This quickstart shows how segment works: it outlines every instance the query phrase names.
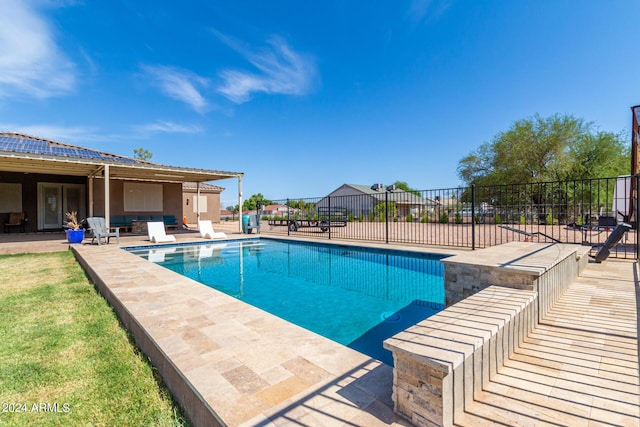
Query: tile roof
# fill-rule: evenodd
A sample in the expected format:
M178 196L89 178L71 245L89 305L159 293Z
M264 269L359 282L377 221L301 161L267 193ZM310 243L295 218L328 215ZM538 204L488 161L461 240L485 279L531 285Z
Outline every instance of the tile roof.
M202 191L222 192L225 188L216 185L204 183L200 183L200 190ZM183 190L191 190L196 191L197 189L197 183L195 182L184 182L183 185Z

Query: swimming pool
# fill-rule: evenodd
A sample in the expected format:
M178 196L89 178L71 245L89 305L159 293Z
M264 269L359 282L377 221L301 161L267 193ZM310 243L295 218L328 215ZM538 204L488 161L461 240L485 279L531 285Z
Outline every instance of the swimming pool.
M262 239L252 239L215 243L178 245L132 249L131 252L298 325L392 365L391 353L381 347L383 340L444 308L443 255L438 255L347 246Z

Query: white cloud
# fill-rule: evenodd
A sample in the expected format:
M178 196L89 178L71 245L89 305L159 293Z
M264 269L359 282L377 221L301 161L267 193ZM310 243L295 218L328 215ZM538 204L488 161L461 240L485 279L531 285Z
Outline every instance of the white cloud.
M153 83L160 88L163 93L172 98L185 103L198 112L203 113L207 108L207 102L198 89L209 86L208 80L189 71L167 66L148 66L146 65L142 67L146 74L153 79Z
M2 0L0 7L0 98L6 98L26 95L37 98L44 98L66 94L73 91L76 82L73 64L68 60L55 41L53 32L43 16L30 6L29 2L22 0Z
M155 121L157 122L133 126L133 130L138 134L145 135L159 133L185 133L190 134L199 133L203 131L202 127L198 125L183 125L168 121Z
M220 34L216 33L220 39L230 47L242 54L259 72L253 72L234 70L224 70L219 73L224 83L216 90L232 101L238 103L242 103L250 100L253 93L261 92L271 94L303 95L311 91L313 80L316 74L316 67L312 60L292 50L282 38L274 37L268 40L268 47L258 51L251 51L240 46L231 39Z
M91 141L109 141L113 137L99 133L99 129L95 128L78 126L73 127L69 127L53 125L40 124L28 125L0 124L0 129L7 132L15 132L52 140L70 143L79 143Z
M412 1L409 7L408 14L413 21L420 22L430 19L438 19L452 4L454 0L412 0Z

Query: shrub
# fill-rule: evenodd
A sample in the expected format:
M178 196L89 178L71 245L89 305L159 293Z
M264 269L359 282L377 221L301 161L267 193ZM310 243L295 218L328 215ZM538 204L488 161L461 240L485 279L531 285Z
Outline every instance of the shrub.
M358 216L358 222L363 222L364 218L364 216L361 212Z
M410 213L406 218L406 222L413 222L413 217Z
M354 222L354 215L350 213L349 215L348 213L347 221L350 222Z
M520 215L520 225L525 225L526 223L526 217L524 215Z
M454 222L457 224L462 224L463 220L462 221L462 217L460 213L456 213L454 218Z
M502 224L502 220L500 215L498 214L496 214L495 217L495 223L498 224Z
M449 222L449 218L447 213L441 213L439 217L439 221L440 223L445 224Z
M429 221L427 216L426 215L422 217L420 221L422 223L428 223Z
M550 225L554 225L556 222L553 216L553 210L551 209L549 209L549 211L545 218L546 224Z

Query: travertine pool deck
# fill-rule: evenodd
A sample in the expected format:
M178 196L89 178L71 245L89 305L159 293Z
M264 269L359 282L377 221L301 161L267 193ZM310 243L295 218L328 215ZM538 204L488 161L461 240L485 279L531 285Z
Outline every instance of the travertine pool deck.
M157 355L166 360L157 369L172 374L164 381L177 383L186 378L192 386L173 388L188 397L204 401L210 418L193 419L196 425L215 425L217 415L229 426L355 426L410 425L392 411L391 392L392 372L390 367L185 278L120 249L113 243L107 246L73 245L100 278L107 293L111 292L122 304L121 311L131 319L124 322L150 344L158 345ZM601 264L590 263L576 283L569 287L547 316L455 424L462 426L561 426L565 425L588 426L640 425L640 404L638 376L638 271L635 263L610 259ZM29 252L67 249L62 236L38 243L38 236L5 240L0 235L0 253ZM120 245L148 244L142 236L124 236ZM178 234L178 242L200 240L195 234ZM459 253L439 248L440 252Z
M391 399L392 369L384 364L205 286L123 250L112 244L107 246L75 245L74 249L101 291L110 301L145 353L149 354L168 386L181 402L196 425L219 425L242 426L299 424L313 426L351 425L360 426L397 426L409 424L393 412ZM179 385L183 379L190 386Z

